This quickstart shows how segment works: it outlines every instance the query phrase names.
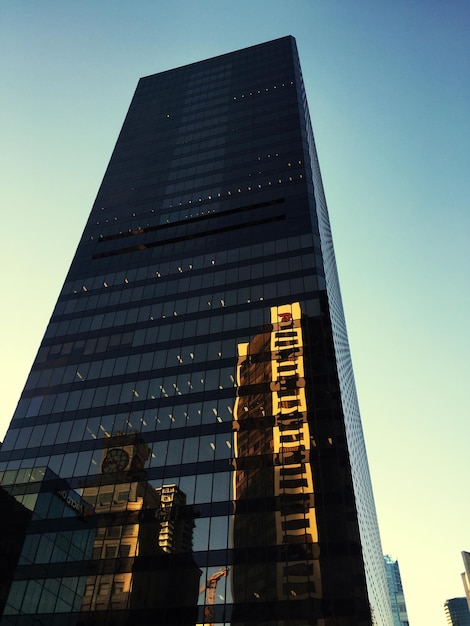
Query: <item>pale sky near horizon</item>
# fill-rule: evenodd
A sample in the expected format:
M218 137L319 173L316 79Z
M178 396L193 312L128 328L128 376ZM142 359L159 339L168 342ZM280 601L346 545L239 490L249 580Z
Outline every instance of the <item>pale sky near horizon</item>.
M411 626L445 626L444 600L463 595L461 550L470 550L468 361L470 188L470 2L463 0L283 0L181 0L97 1L45 0L0 1L0 202L3 224L0 249L3 289L0 329L2 349L0 435L3 439L80 237L139 77L290 34L297 40L328 205L384 552L399 559Z

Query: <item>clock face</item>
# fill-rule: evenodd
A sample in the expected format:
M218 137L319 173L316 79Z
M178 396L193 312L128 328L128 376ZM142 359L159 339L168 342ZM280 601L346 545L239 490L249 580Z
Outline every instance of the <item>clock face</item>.
M120 448L114 448L109 450L102 464L102 473L109 473L124 470L128 465L130 457L126 451Z

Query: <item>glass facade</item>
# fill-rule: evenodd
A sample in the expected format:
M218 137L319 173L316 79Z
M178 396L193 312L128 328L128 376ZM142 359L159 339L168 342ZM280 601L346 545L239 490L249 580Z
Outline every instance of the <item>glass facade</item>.
M447 623L450 626L470 626L470 610L467 604L466 598L462 597L450 599L445 602L444 607Z
M461 575L467 601L468 606L470 611L470 553L462 550L462 556L464 564L465 570Z
M294 38L284 38L141 79L65 282L0 453L1 494L17 522L1 592L2 626L79 626L170 625L359 626L392 624L383 560L350 359L327 212Z
M384 558L387 580L390 598L394 626L409 626L409 624L399 566L398 561L394 559L389 555L385 555Z

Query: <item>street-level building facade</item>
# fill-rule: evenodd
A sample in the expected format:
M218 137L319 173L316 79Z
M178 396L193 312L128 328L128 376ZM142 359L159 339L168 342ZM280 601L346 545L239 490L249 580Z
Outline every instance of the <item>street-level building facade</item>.
M328 216L295 41L287 37L140 79L88 221L0 453L1 484L14 512L21 506L16 567L4 584L2 626L130 626L215 624L281 626L388 626L392 624L385 572L352 370ZM49 503L37 515L35 501Z

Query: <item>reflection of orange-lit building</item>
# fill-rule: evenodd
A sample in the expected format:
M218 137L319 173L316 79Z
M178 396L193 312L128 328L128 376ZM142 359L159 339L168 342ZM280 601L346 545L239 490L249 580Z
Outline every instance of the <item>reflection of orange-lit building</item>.
M144 478L144 465L150 455L150 450L136 434L127 435L117 434L105 440L106 447L103 452L100 481L83 489L83 497L94 506L98 517L98 527L93 549L93 559L86 586L79 625L133 624L148 612L159 608L175 606L182 607L185 615L190 615L197 603L200 571L191 559L193 516L185 506L187 497L174 484L155 489ZM169 558L174 565L179 556L181 567L169 567ZM180 623L194 624L194 619Z
M146 540L139 535L140 527L139 520L143 509L158 509L159 498L150 485L132 479L132 472L141 472L149 454L147 446L134 435L114 435L106 440L101 466L102 481L98 484L83 488L83 498L94 506L98 517L98 527L93 549L93 575L88 576L81 612L88 612L129 609L133 585L132 576L132 559L138 555L140 542ZM156 526L152 531L157 532Z
M310 433L307 418L307 405L305 393L305 379L300 305L295 303L283 307L272 307L271 312L272 333L271 337L272 385L274 424L273 429L275 469L274 489L276 495L281 495L281 506L276 512L277 542L282 544L302 546L299 559L289 558L288 563L278 567L278 597L291 598L321 597L321 586L318 563L314 558L313 545L319 542L313 496L314 489L310 457Z
M184 513L186 505L186 495L175 485L165 485L155 490L159 497L159 502L158 519L159 523L158 542L161 549L167 553L180 553L184 552L188 553L192 551L192 533L193 525L192 518L187 518Z
M238 344L239 353L237 373L238 395L235 403L234 418L234 450L235 466L233 491L235 503L235 513L233 539L235 554L232 572L233 593L235 602L249 602L256 599L271 600L276 598L276 573L271 564L264 562L253 562L246 566L244 556L246 552L255 546L269 546L276 545L276 530L274 514L271 506L253 510L255 502L274 495L273 436L272 398L269 386L271 378L270 343L270 332L257 335L249 344Z
M234 524L234 547L239 549L262 545L280 547L274 562L249 562L234 568L233 577L234 598L240 602L302 599L322 596L318 562L315 558L318 535L313 496L313 481L309 455L310 435L307 420L300 307L298 303L271 308L271 326L268 332L258 335L248 344L239 345L238 379L239 391L235 409L235 437L234 446L236 467L234 485L237 515Z

